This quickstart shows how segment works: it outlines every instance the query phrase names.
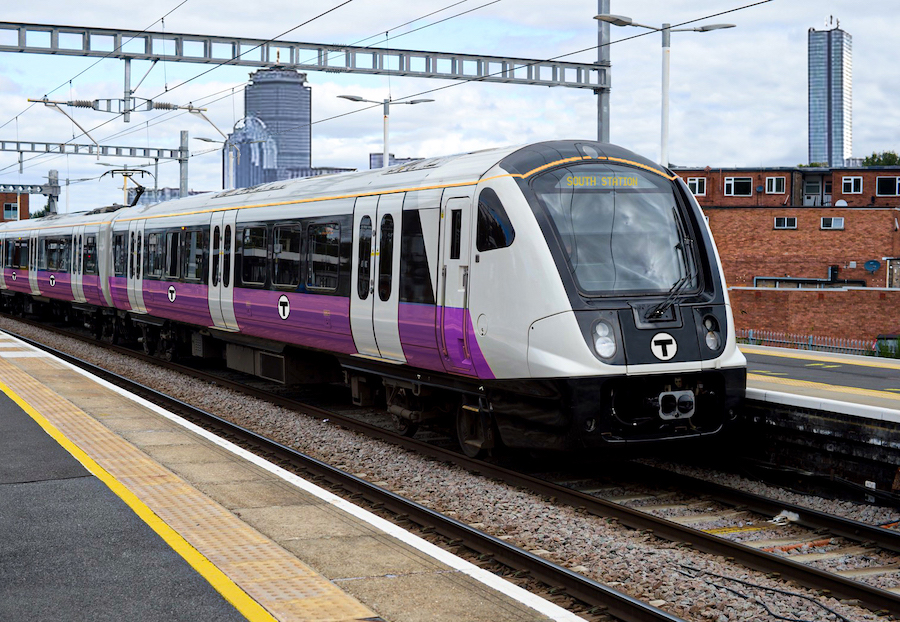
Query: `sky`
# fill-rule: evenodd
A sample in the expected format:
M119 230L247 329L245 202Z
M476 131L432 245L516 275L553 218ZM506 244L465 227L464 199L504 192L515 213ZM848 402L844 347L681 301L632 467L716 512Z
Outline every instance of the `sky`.
M807 30L823 29L832 15L853 38L853 155L900 149L900 67L889 55L894 48L897 0L772 0L743 9L758 0L611 0L611 13L630 16L635 22L657 26L664 22L733 23L735 29L672 33L671 58L669 160L674 166L793 166L807 162ZM374 100L397 99L448 85L454 86L426 95L435 102L391 108L390 151L399 157L428 157L551 139L597 138L597 98L590 90L315 72L306 76L312 89L312 165L367 169L369 153L382 150L382 117L380 107L331 120L326 118L363 108L337 95L351 94ZM287 34L283 40L360 45L544 59L597 46L597 0L420 0L416 3L355 0ZM4 21L99 27L269 39L344 2L261 0L252 4L236 0L168 0L129 6L127 11L109 0L43 0L37 4L15 3L4 8ZM26 101L45 96L60 100L122 98L124 61L0 52L0 140L89 143L73 123L55 110ZM660 159L661 43L659 32L614 25L611 29L611 86L610 141L655 160ZM66 109L100 144L178 148L180 130L190 131L189 188L208 191L221 189L221 150L195 137L220 138L216 130L201 118L181 112L136 112L129 123L107 113L71 108ZM226 134L243 115L242 89L252 68L222 66L182 85L211 66L160 61L150 72L134 95L175 104L204 106L211 121ZM98 177L107 170L91 156L25 156L24 170L20 175L16 153L0 152L0 183L43 183L49 169L57 169L63 184L59 212L74 212L122 201L122 178ZM159 169L159 187L178 187L178 164L162 162ZM132 86L150 69L150 62L132 61ZM596 62L596 48L566 58L578 62ZM102 163L136 166L147 162L103 157ZM32 206L42 207L45 198L33 195ZM444 22L404 34L447 17Z

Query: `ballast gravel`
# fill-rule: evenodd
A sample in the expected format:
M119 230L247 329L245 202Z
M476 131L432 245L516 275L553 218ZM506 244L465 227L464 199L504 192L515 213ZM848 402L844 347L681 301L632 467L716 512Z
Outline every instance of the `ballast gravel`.
M249 428L314 457L400 492L441 512L452 512L454 517L587 576L687 620L702 622L728 622L736 620L835 620L872 621L884 619L867 610L764 575L716 557L679 546L552 502L543 498L335 426L322 420L295 413L197 380L7 319L0 317L0 327L31 338L125 376ZM841 510L868 521L870 508L806 498L802 501L824 511Z

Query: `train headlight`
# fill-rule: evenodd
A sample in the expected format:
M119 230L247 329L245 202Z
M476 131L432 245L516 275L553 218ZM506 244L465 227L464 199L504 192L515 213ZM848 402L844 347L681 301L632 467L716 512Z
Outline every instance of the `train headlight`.
M605 359L609 359L615 356L617 348L613 328L609 323L601 320L594 327L594 344L595 350L600 357Z
M706 345L710 350L715 351L719 349L721 345L721 340L718 323L713 316L706 316L703 321L704 328L706 329L705 342Z

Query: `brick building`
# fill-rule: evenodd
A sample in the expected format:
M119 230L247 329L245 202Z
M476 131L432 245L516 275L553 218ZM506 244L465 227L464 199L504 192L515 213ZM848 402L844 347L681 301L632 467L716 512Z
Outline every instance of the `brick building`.
M900 288L900 166L887 167L829 168L800 167L794 168L735 168L675 169L691 189L706 214L717 243L729 285L741 287L774 287L778 288L859 286Z
M14 220L26 219L29 218L29 194L4 193L0 193L0 201L3 207L2 218L0 218L0 222Z

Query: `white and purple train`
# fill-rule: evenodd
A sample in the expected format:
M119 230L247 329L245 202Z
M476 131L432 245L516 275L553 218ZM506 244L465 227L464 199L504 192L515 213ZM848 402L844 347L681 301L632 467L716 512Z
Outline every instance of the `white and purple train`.
M108 207L85 213L0 224L0 302L8 310L82 321L104 340L141 340L146 350L167 357L221 357L229 367L285 383L314 379L347 382L358 405L382 398L401 429L411 432L422 422L441 417L452 421L465 452L475 456L497 445L550 449L585 448L713 435L727 426L745 392L747 362L736 347L734 325L719 258L702 212L684 183L669 171L618 146L590 141L555 141L425 160L388 169L288 181L195 196L145 207Z

